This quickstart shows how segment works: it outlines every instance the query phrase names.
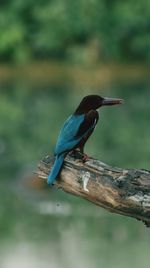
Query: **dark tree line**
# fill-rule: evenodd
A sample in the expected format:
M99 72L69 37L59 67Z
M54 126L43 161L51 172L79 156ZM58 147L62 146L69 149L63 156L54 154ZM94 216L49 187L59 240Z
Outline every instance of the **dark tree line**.
M148 61L150 57L150 2L147 0L128 0L124 1L94 0L40 0L1 0L0 5L0 61L6 61L23 62L34 59L44 59L59 58L73 60L80 57L86 47L89 51L96 51L96 57L103 61L109 60L140 61Z

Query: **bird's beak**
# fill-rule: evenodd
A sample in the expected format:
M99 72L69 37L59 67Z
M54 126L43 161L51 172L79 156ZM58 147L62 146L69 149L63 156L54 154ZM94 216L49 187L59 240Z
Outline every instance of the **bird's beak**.
M114 105L123 104L124 100L123 99L111 98L104 98L102 102L102 106Z

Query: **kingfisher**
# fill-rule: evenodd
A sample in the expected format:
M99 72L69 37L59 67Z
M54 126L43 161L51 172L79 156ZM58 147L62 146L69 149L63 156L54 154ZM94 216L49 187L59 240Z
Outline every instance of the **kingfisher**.
M82 158L84 162L86 160L86 156L84 153L84 148L85 144L93 132L97 124L99 119L99 115L98 111L100 107L105 106L110 106L124 103L122 99L114 98L110 98L102 97L98 95L88 95L83 98L75 111L65 122L61 129L59 134L54 152L55 158L54 164L51 170L47 181L48 185L52 185L55 180L58 176L60 172L65 158L68 153L72 153L79 152L83 157Z

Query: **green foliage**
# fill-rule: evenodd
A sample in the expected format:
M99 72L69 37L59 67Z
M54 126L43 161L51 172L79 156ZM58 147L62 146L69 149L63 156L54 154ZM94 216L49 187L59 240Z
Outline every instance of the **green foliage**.
M129 0L125 1L91 0L43 0L29 0L25 1L21 0L6 1L2 0L0 6L0 57L1 61L8 61L23 62L34 59L41 59L62 58L73 60L78 57L79 47L86 48L91 40L96 40L97 44L97 54L100 60L127 60L131 61L135 60L148 61L150 57L150 34L149 32L150 24L149 20L150 16L150 2L146 0L141 1ZM72 48L75 53L72 54ZM89 52L93 49L91 47Z

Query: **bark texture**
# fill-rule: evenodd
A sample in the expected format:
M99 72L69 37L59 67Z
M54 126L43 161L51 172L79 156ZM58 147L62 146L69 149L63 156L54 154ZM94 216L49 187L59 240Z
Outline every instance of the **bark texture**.
M66 192L83 198L99 206L104 208L113 213L121 214L127 216L133 217L144 222L146 226L150 227L150 171L146 170L128 169L123 169L115 167L112 167L98 160L91 158L86 162L84 163L80 160L76 160L68 155L65 160L64 164L59 177L57 181L55 181L55 186L62 189ZM46 180L55 159L47 156L40 162L38 172L37 171L38 178L44 179Z

